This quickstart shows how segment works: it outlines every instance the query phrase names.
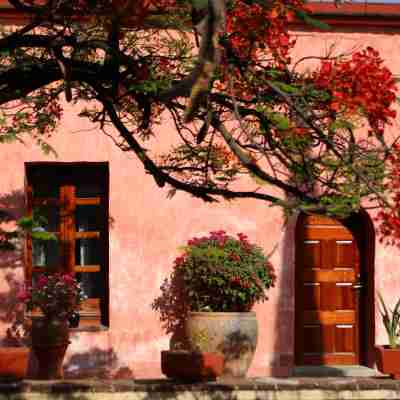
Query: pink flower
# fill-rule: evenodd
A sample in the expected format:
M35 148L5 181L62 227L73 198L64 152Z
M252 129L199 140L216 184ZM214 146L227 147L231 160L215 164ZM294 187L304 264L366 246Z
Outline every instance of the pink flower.
M28 292L24 289L23 289L19 291L17 295L17 300L23 302L24 302L30 298L28 297L30 297Z
M64 274L62 277L63 281L68 285L73 285L75 283L75 279L73 275L71 274Z
M176 258L174 263L175 263L176 266L179 266L183 264L184 262L184 258L185 257L181 256Z
M38 289L42 288L48 284L48 280L47 276L43 275L41 275L38 280L36 285Z

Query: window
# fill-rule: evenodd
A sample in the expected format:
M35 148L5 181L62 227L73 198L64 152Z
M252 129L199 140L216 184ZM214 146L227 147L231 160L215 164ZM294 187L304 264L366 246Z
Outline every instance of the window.
M28 237L26 253L26 278L33 281L38 272L49 271L72 272L81 283L88 298L82 306L80 327L101 325L108 326L108 204L109 176L107 163L41 163L26 163L26 183L28 213L34 216L38 215L44 217L46 222L42 224L41 229L55 234L58 240L36 240Z

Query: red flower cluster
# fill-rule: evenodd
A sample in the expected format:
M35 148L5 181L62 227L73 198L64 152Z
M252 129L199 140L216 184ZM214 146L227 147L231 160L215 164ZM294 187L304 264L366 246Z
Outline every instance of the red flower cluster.
M288 56L289 50L295 45L295 40L291 40L287 31L288 23L291 18L291 13L290 8L304 9L303 2L298 0L284 0L269 2L267 7L257 2L250 4L243 0L235 0L228 11L227 16L227 29L230 46L234 50L237 57L245 60L254 59L257 55L257 49L264 49L267 47L280 66L284 62L291 62Z
M75 311L79 308L80 303L86 298L80 285L72 274L55 273L53 274L41 274L33 284L28 283L25 289L19 292L18 299L26 304L28 310L39 308L46 317L51 318L66 319Z
M237 275L238 276L232 276L230 280L232 284L235 284L245 289L247 289L251 287L251 283L248 280L244 279Z
M391 119L395 118L396 112L391 108L396 98L395 92L396 88L395 81L393 75L388 68L382 65L383 61L379 56L378 52L369 46L367 49L353 54L350 60L337 59L323 61L319 70L313 75L313 79L317 88L327 90L331 95L329 107L332 111L342 113L349 115L360 114L366 117L371 128L370 133L383 134L384 126L391 123Z
M375 219L379 223L378 230L380 237L380 242L383 242L387 244L400 246L400 144L395 144L391 155L388 160L388 166L390 173L390 181L389 179L384 188L391 193L391 199L392 207L390 208L385 207L381 210L380 210Z
M226 233L225 231L221 230L217 231L211 231L209 236L204 236L199 238L195 237L191 239L187 242L188 246L198 246L202 244L204 244L210 241L216 242L218 246L222 248L225 244L229 237Z

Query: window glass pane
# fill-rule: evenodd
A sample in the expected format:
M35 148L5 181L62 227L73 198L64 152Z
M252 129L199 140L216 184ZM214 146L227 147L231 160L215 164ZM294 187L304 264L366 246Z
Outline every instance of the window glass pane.
M83 206L78 205L76 208L76 231L99 231L101 228L101 210L99 206L91 205L81 205Z
M99 239L77 239L75 249L76 256L75 261L76 259L76 264L81 266L86 265L96 265L100 264L100 252Z
M60 261L59 240L42 240L32 239L32 260L33 266L56 267L60 266Z
M55 232L59 231L59 222L60 218L59 207L54 205L46 205L46 206L35 208L34 213L33 211L35 222L39 223L42 228L46 231L51 232Z
M102 287L101 272L84 272L82 273L76 273L76 277L82 288L85 294L89 298L100 298L102 295Z
M33 196L36 197L59 197L59 184L52 182L38 182L34 184L33 189Z
M76 184L76 197L80 197L83 198L100 196L103 192L101 184L99 183L93 182L95 183L89 182L81 182Z

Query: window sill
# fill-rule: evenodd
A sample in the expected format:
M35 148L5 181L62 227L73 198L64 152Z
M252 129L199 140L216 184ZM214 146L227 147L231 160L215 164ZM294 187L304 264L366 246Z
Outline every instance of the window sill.
M109 329L109 327L102 325L86 325L75 328L71 328L69 329L71 333L80 332L101 332L108 331Z

